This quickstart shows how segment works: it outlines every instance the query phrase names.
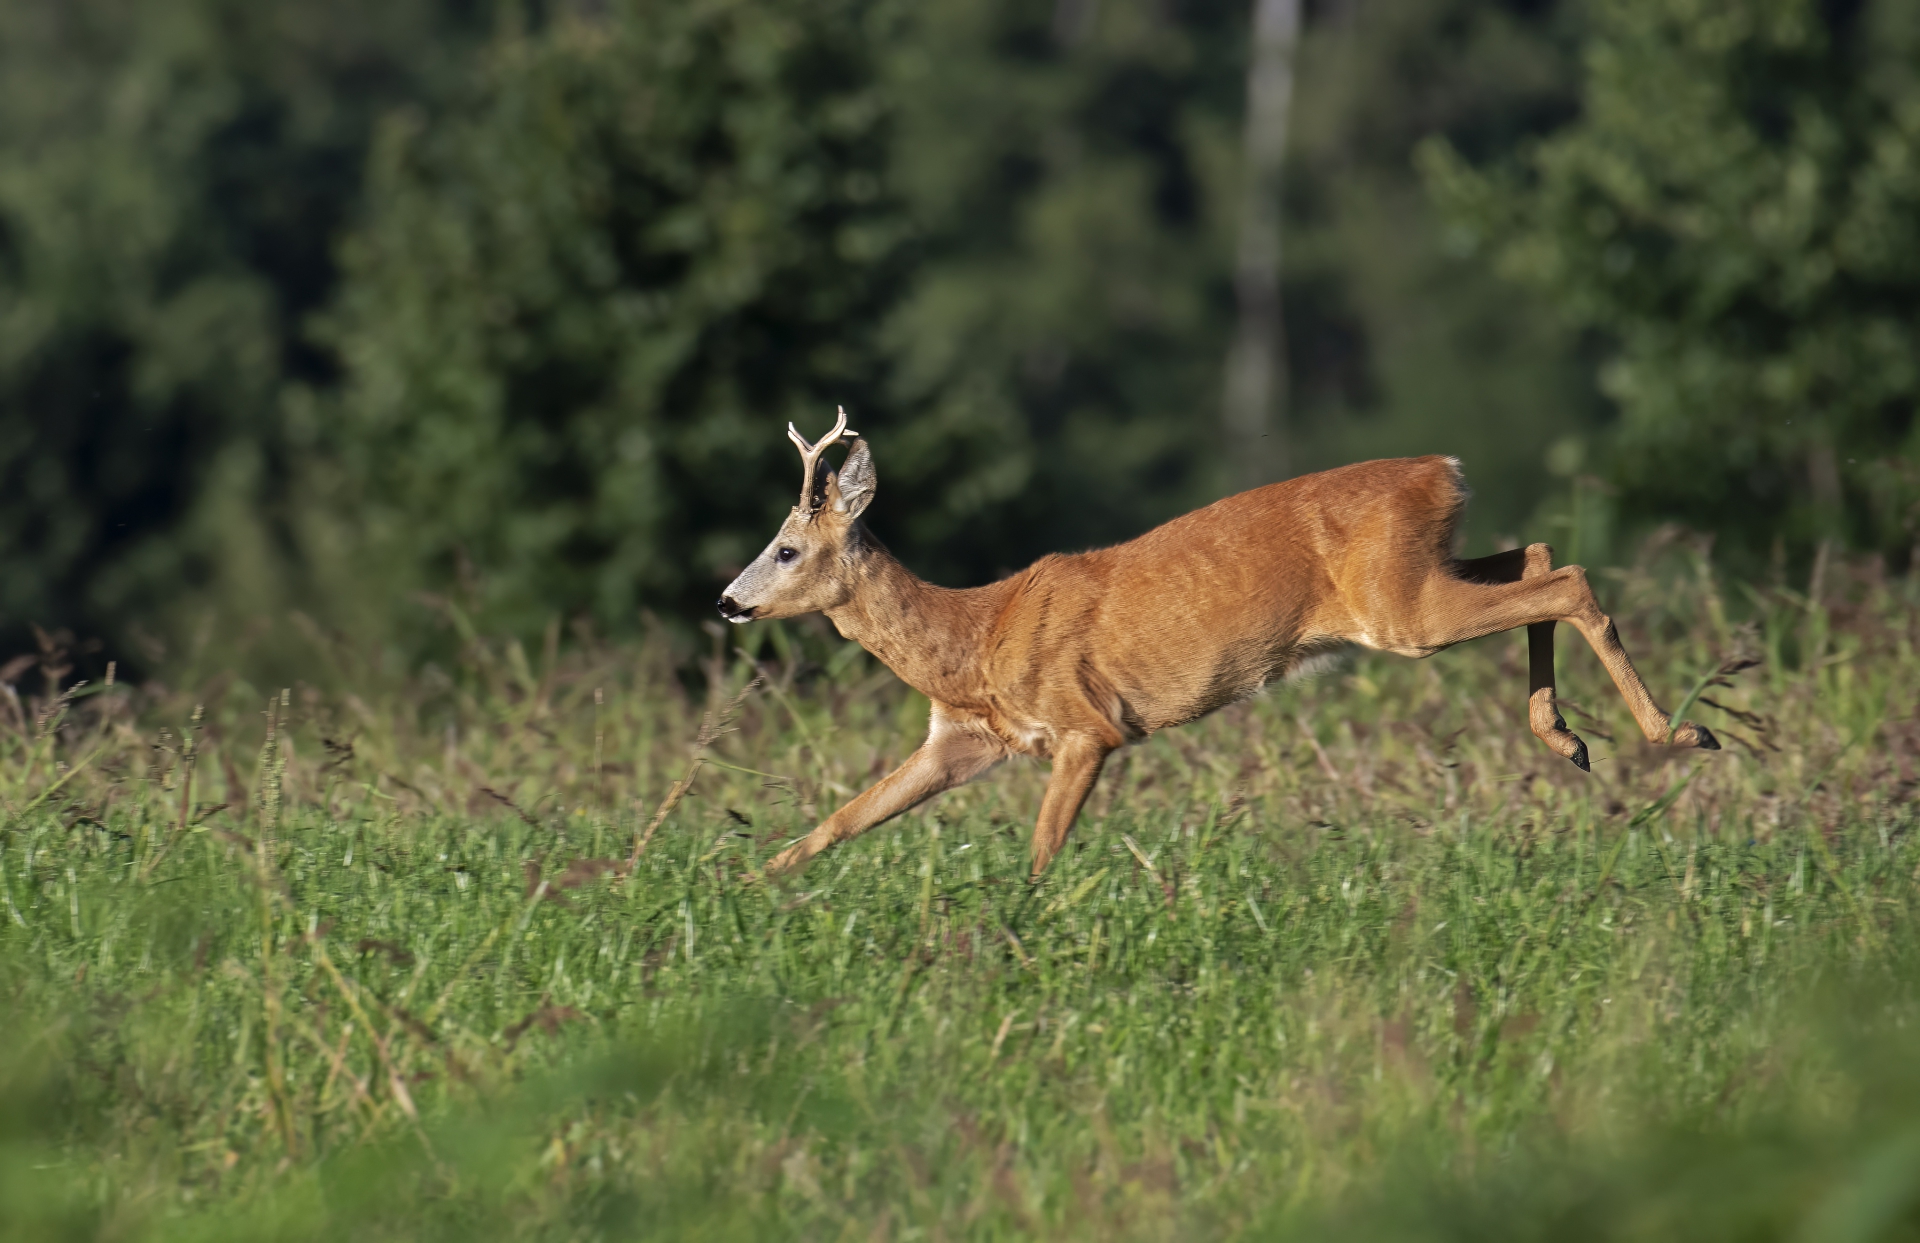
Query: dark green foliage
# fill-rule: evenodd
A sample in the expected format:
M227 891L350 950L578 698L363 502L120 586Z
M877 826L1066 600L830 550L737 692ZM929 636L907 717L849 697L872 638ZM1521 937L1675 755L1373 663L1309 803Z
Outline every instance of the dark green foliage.
M843 402L874 441L883 484L873 522L925 574L976 583L1046 552L1121 539L1219 493L1218 386L1231 310L1226 284L1247 17L1242 5L882 3L507 6L242 6L173 0L123 10L91 0L78 6L8 5L0 257L10 333L0 366L6 574L0 577L0 625L63 624L122 643L136 628L177 635L190 604L234 622L293 603L353 632L390 637L430 620L413 595L428 587L525 633L557 613L630 630L645 607L684 627L764 537L794 486L783 421L815 429ZM1387 20L1331 11L1303 47L1288 296L1304 465L1434 448L1463 453L1483 493L1480 533L1516 530L1543 493L1532 467L1554 436L1526 414L1568 392L1562 347L1438 250L1406 161L1410 142L1433 127L1495 151L1552 112L1551 20L1436 2ZM1488 66L1445 86L1455 62ZM1449 323L1446 344L1417 327Z
M1603 330L1614 345L1601 384L1623 413L1611 461L1623 511L1713 530L1750 562L1783 537L1799 551L1830 537L1904 559L1920 528L1917 313L1920 301L1920 30L1912 5L1890 0L1827 6L1808 0L1602 0L1585 53L1586 84L1582 117L1531 153L1522 165L1488 177L1470 173L1441 145L1428 150L1428 172L1471 239L1488 244L1507 271L1551 292L1575 322Z
M112 657L142 628L171 639L206 612L228 631L287 605L418 656L425 590L526 635L558 615L631 631L647 609L685 631L788 504L797 473L781 425L817 431L843 402L873 443L882 482L872 524L924 575L977 583L1044 553L1122 539L1225 490L1219 424L1249 11L1243 2L803 0L517 4L0 0L0 636L17 651L29 621L109 638ZM1829 537L1900 556L1915 526L1908 315L1915 183L1908 164L1915 32L1892 2L1819 10L1786 0L1719 0L1705 7L1423 1L1308 6L1285 185L1284 288L1295 468L1422 451L1460 455L1476 488L1469 543L1547 537L1581 560L1618 556L1611 515L1718 530L1752 556ZM1475 177L1434 150L1427 171L1463 228L1443 229L1412 161L1433 134L1475 163L1526 175ZM1489 247L1572 313L1556 319L1483 262ZM1626 416L1616 434L1590 376L1606 350L1605 385Z
M874 48L886 46L885 10L863 0L805 3L622 4L494 45L480 81L427 121L404 114L388 123L370 175L367 221L346 250L349 284L327 334L352 379L326 434L347 479L341 500L371 548L395 556L395 583L453 584L463 572L489 620L525 632L564 610L630 629L641 606L681 615L706 606L730 572L758 551L799 486L786 420L817 436L841 402L868 426L883 373L872 338L901 281L905 222L885 183L889 109L875 82Z
M288 377L324 381L332 363L300 340L301 320L332 294L332 236L358 197L359 173L373 117L419 91L441 59L457 52L472 20L459 3L411 0L292 5L183 0L168 2L6 0L0 4L0 631L13 643L32 620L123 636L136 617L164 629L159 611L210 585L222 566L285 542L264 524L287 517L265 504L289 467L277 430L278 389Z
M995 2L921 5L893 64L901 117L895 175L925 240L913 287L890 325L904 454L924 471L937 490L902 518L910 540L975 581L1051 552L1114 541L1219 495L1218 378L1228 334L1229 166L1241 104L1246 11L1240 3L1157 4L1139 0L1043 5ZM962 437L967 453L956 461L939 450L941 436Z
M1050 552L1122 539L1220 493L1218 394L1231 308L1226 282L1245 45L1245 6L927 4L908 8L838 2L801 10L747 3L625 7L557 21L497 47L471 96L395 125L373 168L366 224L349 247L351 278L329 334L352 380L329 419L342 475L330 501L394 585L458 586L493 622L528 631L553 612L586 612L611 629L631 628L637 606L697 618L790 502L796 472L782 422L813 431L843 402L873 443L882 481L873 523L917 568L943 582L980 582ZM1579 406L1559 341L1439 250L1407 158L1415 138L1436 127L1498 150L1553 110L1552 56L1543 21L1434 5L1387 25L1333 24L1303 52L1300 258L1289 291L1308 464L1325 466L1360 453L1461 452L1485 493L1482 534L1516 528L1545 494L1536 467L1547 446L1590 425L1590 411L1542 424L1541 405ZM1435 314L1461 321L1459 349L1405 343ZM1450 58L1464 54L1492 64L1430 107ZM1484 382L1485 355L1513 337L1501 387ZM1372 253L1392 233L1412 276Z
M874 524L932 575L978 582L1050 550L1121 538L1204 499L1221 318L1208 299L1213 243L1196 143L1223 140L1236 93L1201 88L1230 74L1239 11L1221 7L1195 32L1146 6L1115 6L1104 39L1050 28L1044 10L937 4L905 13L865 2L797 9L784 5L614 6L600 19L561 22L496 50L483 89L414 132L398 126L374 167L366 225L349 249L352 277L332 335L353 378L336 425L350 508L380 544L403 547L399 581L456 582L463 558L494 621L527 630L556 610L586 610L612 628L631 627L637 606L696 617L791 504L798 471L782 423L815 435L841 403L873 442L882 482Z
M1604 561L1628 550L1601 546L1563 523L1568 481L1582 447L1604 439L1610 413L1594 392L1585 345L1535 301L1453 246L1412 160L1420 141L1436 134L1478 158L1497 158L1562 123L1576 110L1581 5L1449 3L1339 5L1308 27L1301 51L1299 104L1287 177L1287 327L1293 376L1294 433L1302 469L1415 452L1460 456L1476 494L1468 515L1468 543L1478 551L1504 541L1551 540L1563 554Z

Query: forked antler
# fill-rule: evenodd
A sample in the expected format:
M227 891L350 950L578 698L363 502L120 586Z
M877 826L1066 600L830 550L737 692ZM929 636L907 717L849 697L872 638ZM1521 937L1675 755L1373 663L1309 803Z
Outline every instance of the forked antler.
M809 444L790 421L788 435L798 448L803 460L804 468L803 484L800 494L800 509L808 515L818 511L819 505L814 499L815 466L824 451L845 437L859 435L846 427L847 417L843 407L839 407L836 422L832 430L814 444Z

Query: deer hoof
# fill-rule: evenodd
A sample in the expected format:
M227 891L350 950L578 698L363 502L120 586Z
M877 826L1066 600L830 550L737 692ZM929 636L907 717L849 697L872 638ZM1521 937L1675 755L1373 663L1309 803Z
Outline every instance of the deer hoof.
M1586 746L1583 741L1576 737L1573 741L1573 750L1566 758L1576 767L1583 772L1591 772L1590 763Z
M1703 750L1716 751L1721 749L1720 744L1708 729L1693 722L1682 722L1673 732L1669 744L1678 747L1690 747Z

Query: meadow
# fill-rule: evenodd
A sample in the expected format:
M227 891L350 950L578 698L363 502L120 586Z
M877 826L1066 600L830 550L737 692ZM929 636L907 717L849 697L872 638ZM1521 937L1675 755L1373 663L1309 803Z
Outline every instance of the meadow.
M284 689L246 684L232 647L178 654L171 684L64 686L58 645L8 669L0 723L0 1233L19 1238L1521 1239L1871 1239L1920 1237L1920 920L1916 780L1920 775L1920 613L1915 585L1825 563L1802 588L1717 582L1701 549L1678 540L1595 582L1654 693L1719 733L1718 755L1645 747L1591 652L1561 629L1560 692L1594 756L1589 777L1527 733L1524 636L1495 637L1419 662L1362 654L1131 750L1110 767L1060 860L1029 885L1026 848L1045 770L1011 764L772 883L757 866L918 744L926 704L824 626L763 624L714 634L711 650L550 630L543 645L487 639L444 604L459 657L415 672L305 625L306 679Z

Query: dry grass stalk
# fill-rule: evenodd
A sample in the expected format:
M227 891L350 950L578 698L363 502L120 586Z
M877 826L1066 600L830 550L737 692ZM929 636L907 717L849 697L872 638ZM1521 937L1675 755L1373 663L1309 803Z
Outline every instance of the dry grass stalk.
M756 673L725 706L710 708L695 739L691 763L683 776L676 782L656 809L646 828L637 836L627 864L628 872L636 867L647 846L667 817L684 797L707 760L709 747L725 729L750 694L761 686L765 680L764 674Z

